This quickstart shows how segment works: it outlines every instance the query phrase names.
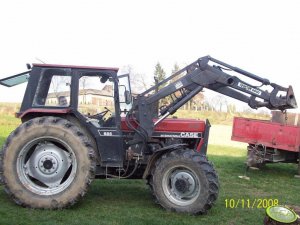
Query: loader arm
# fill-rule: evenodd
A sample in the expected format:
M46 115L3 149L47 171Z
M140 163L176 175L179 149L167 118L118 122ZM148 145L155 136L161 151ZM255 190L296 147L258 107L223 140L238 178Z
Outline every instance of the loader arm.
M272 109L284 110L297 107L296 100L291 86L286 88L271 82L267 79L262 78L258 76L220 61L209 56L205 56L192 63L146 91L136 97L134 101L132 110L128 113L127 118L134 118L140 127L136 130L139 134L139 140L142 136L145 142L151 135L155 126L168 116L173 114L182 106L205 88L209 89L241 101L246 103L252 108L256 109L261 107L265 107ZM158 114L153 110L160 99L167 97L168 95L171 100L170 103L159 110ZM247 78L252 83L253 81L259 84L254 85L240 79L241 75ZM154 92L160 86L165 86L155 93ZM158 118L154 124L153 120L154 118ZM227 73L225 71L232 71ZM228 73L235 73L233 75Z

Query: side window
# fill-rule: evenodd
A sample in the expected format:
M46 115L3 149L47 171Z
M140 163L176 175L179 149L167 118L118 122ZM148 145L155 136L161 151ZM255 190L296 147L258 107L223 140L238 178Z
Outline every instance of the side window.
M52 78L50 87L46 100L46 105L49 106L53 106L66 107L70 105L70 93L71 77L69 76L64 76L54 75Z
M71 80L71 76L67 75L66 76L66 71L62 70L53 70L49 69L49 70L42 74L35 96L33 106L39 106L68 107L70 104L70 94Z
M79 80L78 111L85 115L93 115L98 114L107 110L108 108L109 112L105 114L104 118L105 120L114 115L115 111L114 92L113 87L113 83L107 79L105 79L100 76L86 76L83 75Z

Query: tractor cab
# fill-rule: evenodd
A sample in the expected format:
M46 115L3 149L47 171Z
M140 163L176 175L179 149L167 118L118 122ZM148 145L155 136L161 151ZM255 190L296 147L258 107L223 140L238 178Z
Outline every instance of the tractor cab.
M101 145L101 156L97 157L100 164L106 166L123 166L123 141L121 127L121 115L130 110L132 102L129 78L129 74L117 76L118 68L112 68L63 65L41 64L34 64L30 71L19 74L0 80L0 84L11 87L19 84L28 81L22 104L20 110L16 115L24 122L36 117L47 116L55 116L77 121L81 128L95 140L95 144L94 149Z
M43 113L47 111L54 113L78 112L91 119L92 123L97 127L106 126L114 126L116 118L123 112L128 111L131 107L131 93L129 79L129 74L117 76L118 68L95 67L83 66L44 64L33 64L31 70L12 76L0 80L0 84L5 86L10 87L29 81L24 97L18 117L23 118L33 112L35 113L39 112Z

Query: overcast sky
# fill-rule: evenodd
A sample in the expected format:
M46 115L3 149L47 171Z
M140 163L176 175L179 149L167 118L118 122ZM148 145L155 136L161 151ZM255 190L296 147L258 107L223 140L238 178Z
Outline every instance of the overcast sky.
M120 1L115 0L105 1L65 1L61 0L41 1L28 0L24 1L9 0L0 2L0 27L1 31L0 40L0 79L26 70L25 64L37 62L36 57L48 63L123 67L130 64L135 71L142 74L152 81L154 67L158 60L169 74L175 62L182 66L208 54L223 61L269 79L273 82L285 86L292 84L297 97L300 104L300 62L300 1L295 0L283 1L261 1L256 0L246 1L231 0L223 1L201 0L169 1ZM20 87L10 88L0 87L0 102L7 101L22 101L25 84Z

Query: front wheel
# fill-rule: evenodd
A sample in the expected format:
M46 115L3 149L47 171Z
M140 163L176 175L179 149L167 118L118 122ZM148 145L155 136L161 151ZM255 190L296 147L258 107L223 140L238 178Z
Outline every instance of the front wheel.
M157 161L155 166L152 170L152 174L149 178L149 183L154 196L159 204L168 210L193 214L201 214L206 213L208 209L210 209L217 198L218 194L219 184L217 175L211 163L207 161L206 157L192 150L177 150L172 152L171 152L164 155Z

